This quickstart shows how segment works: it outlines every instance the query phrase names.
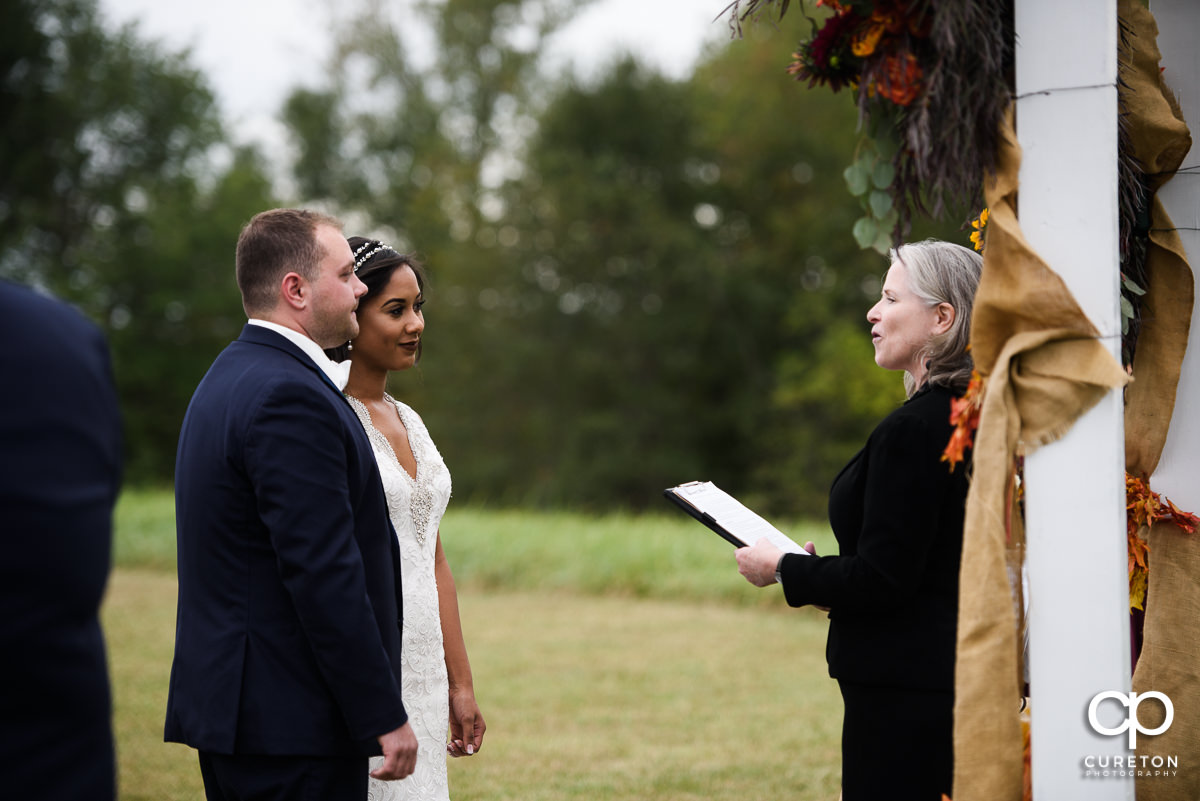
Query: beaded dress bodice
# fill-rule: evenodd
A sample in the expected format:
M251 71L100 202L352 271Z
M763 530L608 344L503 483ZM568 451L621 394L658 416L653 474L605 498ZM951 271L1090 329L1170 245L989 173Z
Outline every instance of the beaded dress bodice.
M367 801L398 801L402 799L445 801L449 798L446 770L446 745L449 716L448 688L434 564L438 530L451 494L451 475L420 417L410 407L385 394L407 432L417 467L415 479L401 466L389 441L372 421L366 406L353 396L346 396L366 431L378 463L392 521L400 545L403 606L401 695L419 743L417 767L411 777L395 782L381 782L371 778ZM372 768L381 760L374 758Z

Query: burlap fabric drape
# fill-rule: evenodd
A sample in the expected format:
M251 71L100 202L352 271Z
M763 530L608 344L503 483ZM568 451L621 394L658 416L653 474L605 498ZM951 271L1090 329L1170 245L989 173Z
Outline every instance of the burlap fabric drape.
M1123 386L1129 377L1097 338L1097 331L1078 306L1062 279L1040 260L1023 237L1015 214L1020 153L1010 115L1002 131L997 174L985 189L989 215L983 272L973 312L971 343L977 367L987 380L973 455L973 479L968 499L961 578L955 706L955 801L1004 801L1022 798L1023 750L1017 711L1021 693L1017 620L1009 571L1019 570L1019 559L1010 559L1010 548L1018 553L1022 543L1009 541L1006 521L1012 510L1011 474L1018 446L1027 451L1058 438L1111 388Z
M1150 776L1136 778L1138 801L1194 801L1200 797L1200 536L1185 534L1171 523L1161 522L1142 534L1150 544L1150 574L1142 652L1132 681L1135 692L1162 691L1173 701L1175 715L1172 727L1160 736L1139 738L1137 753L1142 756L1177 755L1181 771L1169 779ZM1194 279L1179 237L1157 198L1151 209L1150 247L1147 255L1148 293L1143 302L1142 328L1134 361L1135 382L1128 391L1125 421L1127 471L1148 477L1156 467L1166 440L1187 339L1193 305ZM1150 12L1132 0L1122 0L1119 8L1130 32L1130 52L1122 55L1122 78L1127 88L1131 147L1149 177L1152 192L1172 176L1191 147L1191 139L1179 109L1159 70L1158 28ZM1139 708L1140 723L1155 729L1162 721L1162 707L1149 703ZM1194 80L1196 76L1180 75L1179 80Z
M1141 327L1133 366L1136 380L1126 392L1125 441L1127 471L1148 477L1156 467L1167 436L1187 340L1193 304L1193 277L1179 236L1157 196L1151 205L1151 223L1146 264L1148 289L1142 304ZM1150 11L1134 0L1119 0L1119 11L1127 32L1126 45L1120 52L1120 71L1130 148L1147 176L1147 190L1153 193L1172 177L1191 148L1191 138L1183 117L1158 68L1161 57L1156 41L1159 30ZM1178 76L1191 81L1195 76Z
M954 801L1013 801L1022 797L1022 738L1016 710L1021 689L1016 607L1010 577L1017 574L1023 543L1009 540L1006 519L1012 512L1011 468L1018 448L1029 450L1058 438L1109 390L1127 384L1127 374L1095 338L1097 333L1058 276L1036 256L1022 236L1015 212L1020 152L1009 116L1002 133L997 173L984 190L990 212L982 278L973 317L972 344L976 365L988 381L974 451L974 477L968 501L962 569L956 681ZM1149 375L1134 399L1138 405L1127 414L1128 438L1139 440L1140 461L1151 452L1156 463L1170 416L1179 366L1172 350L1180 337L1178 318L1185 302L1163 296L1177 290L1178 264L1166 261L1171 236L1160 230L1151 265L1151 292L1143 305L1147 312L1135 368ZM1121 1L1121 16L1130 24L1138 71L1154 77L1153 96L1162 99L1157 70L1158 53L1141 49L1154 42L1153 18L1138 3ZM1138 129L1172 131L1178 128L1154 110L1156 102L1135 103L1138 117L1153 112L1149 126L1139 120ZM1156 162L1140 154L1147 171L1171 172L1169 157ZM1188 287L1183 337L1191 310L1189 270ZM1155 228L1171 228L1160 207ZM1149 431L1164 427L1155 449ZM1174 375L1163 363L1174 363Z

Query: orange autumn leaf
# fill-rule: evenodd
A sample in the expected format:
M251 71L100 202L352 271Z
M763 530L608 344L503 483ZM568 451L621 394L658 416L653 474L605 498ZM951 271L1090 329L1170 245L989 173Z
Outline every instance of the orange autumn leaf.
M1171 522L1186 533L1194 533L1200 524L1200 519L1194 514L1182 511L1171 502L1151 490L1146 480L1142 477L1126 474L1127 544L1131 609L1143 609L1148 585L1149 561L1149 545L1142 536L1142 531L1147 531L1156 523L1162 521Z
M1129 581L1130 585L1129 596L1130 594L1130 608L1144 611L1144 607L1148 585L1148 571L1144 569L1135 572L1131 572Z
M1200 524L1200 519L1197 515L1181 511L1168 499L1162 497L1162 503L1168 507L1172 521L1177 526L1187 533L1194 533Z
M969 385L961 398L951 399L951 412L949 421L954 427L951 437L943 452L941 460L949 463L951 471L965 459L965 450L973 446L973 435L979 424L979 417L983 399L984 380L977 371L973 371Z
M941 461L946 461L950 463L950 470L953 471L957 464L965 460L965 450L971 447L973 435L971 431L963 427L956 427L941 457Z

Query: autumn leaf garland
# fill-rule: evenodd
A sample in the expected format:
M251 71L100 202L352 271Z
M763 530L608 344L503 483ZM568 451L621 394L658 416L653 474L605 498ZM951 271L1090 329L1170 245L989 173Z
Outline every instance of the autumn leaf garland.
M1157 522L1163 521L1172 523L1185 533L1192 534L1200 527L1200 516L1180 510L1168 499L1152 491L1146 478L1126 473L1127 548L1130 609L1144 610L1149 574L1149 545L1143 535ZM965 453L973 444L974 433L978 429L986 381L974 370L968 388L961 397L951 400L950 422L954 428L941 458L952 471L965 460Z
M1185 533L1193 534L1200 525L1200 518L1193 514L1181 511L1171 501L1152 491L1145 477L1131 475L1126 473L1128 559L1130 594L1130 609L1144 610L1149 568L1149 546L1142 534L1159 521L1171 522Z

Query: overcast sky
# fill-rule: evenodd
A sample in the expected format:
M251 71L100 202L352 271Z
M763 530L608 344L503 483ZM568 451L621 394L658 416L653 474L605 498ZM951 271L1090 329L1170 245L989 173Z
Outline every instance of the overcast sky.
M274 115L291 86L319 84L329 45L329 0L206 0L197 3L180 0L99 0L103 14L115 25L137 20L143 37L164 41L171 49L191 48L193 63L208 75L237 140L269 143L280 135ZM689 72L706 41L729 39L726 18L717 19L730 0L596 0L557 36L546 56L548 67L573 67L585 73L608 62L619 51L628 50L675 78Z

